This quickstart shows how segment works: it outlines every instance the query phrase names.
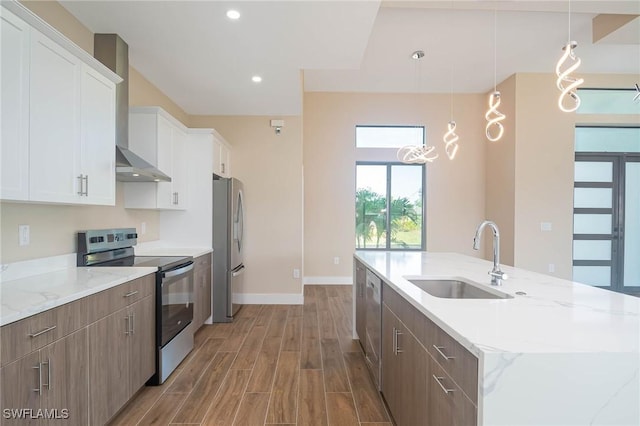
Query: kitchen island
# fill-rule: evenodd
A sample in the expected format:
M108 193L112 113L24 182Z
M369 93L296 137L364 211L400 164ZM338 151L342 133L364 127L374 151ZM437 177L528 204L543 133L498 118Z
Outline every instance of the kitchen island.
M491 263L480 259L451 253L358 251L354 256L379 277L395 293L477 358L477 425L640 425L640 299L516 268L502 267L509 277L500 287L490 286ZM462 279L494 293L499 291L512 297L496 299L451 299L435 297L417 287L407 279ZM387 303L384 291L381 299Z

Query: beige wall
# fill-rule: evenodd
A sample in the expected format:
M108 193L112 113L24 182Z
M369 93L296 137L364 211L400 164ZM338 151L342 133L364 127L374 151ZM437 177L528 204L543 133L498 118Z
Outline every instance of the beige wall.
M124 210L122 196L123 192L122 183L116 186L117 200L115 207L42 205L0 202L0 227L1 243L0 262L5 263L41 257L60 255L75 252L75 232L81 229L120 226L140 228L142 221L147 223L147 232L139 241L150 241L158 238L159 213L155 211L137 210ZM93 34L56 1L25 1L25 5L55 28L89 53L93 53ZM135 70L130 68L130 105L154 105L161 106L186 124L189 118L179 107ZM18 224L28 224L31 228L31 245L23 247L18 246Z
M453 251L478 256L472 249L472 240L475 228L484 217L484 170L485 166L484 121L481 113L484 97L480 95L456 95L454 101L457 132L460 137L460 149L455 161L449 161L444 155L442 138L449 120L450 95L327 93L307 92L304 99L304 168L305 182L304 229L305 277L343 277L351 275L352 267L351 259L355 246L354 200L355 196L355 126L359 124L412 125L426 125L428 144L437 145L441 157L427 167L427 249L433 251ZM340 265L334 265L333 257L341 257Z
M302 293L302 279L293 277L293 268L303 270L302 234L303 179L302 170L302 119L298 116L272 117L258 116L191 116L191 127L215 128L232 146L231 174L243 182L245 191L246 219L246 230L245 261L246 269L243 293L277 293L298 294ZM273 118L284 119L285 125L280 135L276 136L269 123Z

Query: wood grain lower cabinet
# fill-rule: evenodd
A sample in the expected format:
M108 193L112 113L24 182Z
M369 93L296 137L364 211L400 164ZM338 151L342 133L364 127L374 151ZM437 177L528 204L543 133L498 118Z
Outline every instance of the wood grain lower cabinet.
M90 425L103 425L120 410L130 398L155 372L155 342L154 325L155 321L154 296L148 296L106 317L89 326L89 402L91 406Z
M366 347L366 269L364 265L357 260L354 260L355 278L354 282L356 286L355 291L355 323L356 333L358 336L363 351Z
M87 331L82 329L3 367L0 371L2 390L2 425L46 424L51 425L74 424L83 425L88 423ZM17 418L20 414L24 418Z
M383 370L382 391L397 425L423 425L428 413L426 401L428 400L428 389L426 377L428 366L428 355L406 326L401 322L387 306L383 304L383 327L382 356Z
M212 262L211 253L197 257L194 261L194 306L193 331L197 331L212 314Z
M477 424L477 359L445 332L423 315L389 286L385 284L383 293L382 392L397 425L402 426L471 426Z

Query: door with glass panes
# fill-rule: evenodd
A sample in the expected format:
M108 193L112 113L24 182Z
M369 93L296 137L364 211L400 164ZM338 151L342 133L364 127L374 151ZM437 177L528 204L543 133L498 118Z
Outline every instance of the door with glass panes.
M577 152L575 159L574 194L573 267L573 280L620 292L640 295L640 224L640 153L620 152Z

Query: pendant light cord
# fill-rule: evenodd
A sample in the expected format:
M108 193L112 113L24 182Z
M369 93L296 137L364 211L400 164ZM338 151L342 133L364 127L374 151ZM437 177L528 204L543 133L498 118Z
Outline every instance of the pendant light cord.
M568 37L567 44L570 44L571 42L571 0L568 0Z
M497 9L494 8L494 62L494 91L497 91L497 58L496 60L497 54Z

